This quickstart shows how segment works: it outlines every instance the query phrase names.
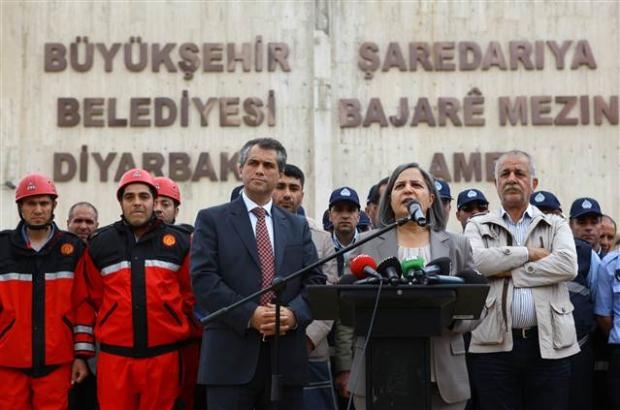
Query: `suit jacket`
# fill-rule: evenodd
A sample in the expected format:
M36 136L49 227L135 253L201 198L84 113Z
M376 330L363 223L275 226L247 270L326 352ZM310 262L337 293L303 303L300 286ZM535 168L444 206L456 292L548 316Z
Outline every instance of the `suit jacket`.
M431 338L431 363L440 394L443 400L449 404L466 400L470 397L470 388L465 359L465 349L464 342L461 332L470 330L473 325L473 321L457 321L450 334ZM472 251L468 241L465 237L443 231L431 231L430 238L430 250L432 259L447 257L452 261L450 275L454 275L467 269L474 270ZM367 254L380 261L386 258L398 255L398 247L396 231L392 230L358 247L356 253ZM364 338L360 337L356 341L350 380L351 385L356 379L355 395L365 395L365 365L362 351Z
M209 313L228 306L261 288L261 270L255 236L244 201L240 197L230 203L202 210L197 214L191 252L191 273L193 290L199 305ZM202 342L199 379L203 384L235 385L248 383L255 374L262 336L249 325L253 313L259 304L259 297L252 301L232 310L206 325ZM289 282L281 295L282 303L293 311L297 320L297 327L280 338L280 372L283 376L283 384L302 385L306 382L307 357L305 339L305 328L312 320L309 306L306 300L305 285L325 283L325 276L316 268ZM272 212L276 277L285 277L316 261L317 253L306 221L273 205Z

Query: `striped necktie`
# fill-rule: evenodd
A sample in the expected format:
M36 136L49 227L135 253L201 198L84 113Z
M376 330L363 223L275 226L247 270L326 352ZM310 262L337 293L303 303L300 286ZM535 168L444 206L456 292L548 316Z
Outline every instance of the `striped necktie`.
M257 216L256 233L256 237L257 249L261 266L262 276L262 281L261 290L271 285L275 276L275 270L274 255L265 220L266 212L264 208L260 207L252 208L252 213ZM260 301L262 306L270 302L274 296L274 292L270 291L262 295Z

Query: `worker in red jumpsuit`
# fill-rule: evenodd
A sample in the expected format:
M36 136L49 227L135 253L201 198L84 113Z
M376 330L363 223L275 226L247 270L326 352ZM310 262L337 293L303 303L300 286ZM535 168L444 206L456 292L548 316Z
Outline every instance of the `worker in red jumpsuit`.
M187 344L193 319L189 273L189 235L184 229L163 223L154 215L154 203L158 192L151 175L143 169L131 169L121 177L116 195L122 210L121 220L96 231L90 239L88 249L85 253L86 275L90 298L98 313L95 334L100 345L97 368L97 387L100 410L167 410L179 407L184 372L181 348Z
M185 410L193 410L196 404L202 408L206 407L205 398L206 391L202 387L197 389L198 367L203 328L196 322L191 320L191 335L188 344L182 348L182 352L184 363L184 370L182 392L181 397ZM155 201L154 211L157 217L166 223L171 225L175 224L181 202L181 193L177 184L171 179L164 176L154 177L154 181L158 192L158 195ZM187 230L189 236L193 231L193 227L187 224L177 225ZM195 307L195 299L192 294L191 304Z
M82 274L79 267L84 248L81 240L76 235L60 230L53 220L58 196L54 183L45 175L34 173L25 176L17 185L15 197L20 221L16 229L0 231L0 409L23 410L66 410L68 405L68 393L72 384L80 382L89 374L85 359L94 355L93 323L94 312L87 302L86 289L78 278Z

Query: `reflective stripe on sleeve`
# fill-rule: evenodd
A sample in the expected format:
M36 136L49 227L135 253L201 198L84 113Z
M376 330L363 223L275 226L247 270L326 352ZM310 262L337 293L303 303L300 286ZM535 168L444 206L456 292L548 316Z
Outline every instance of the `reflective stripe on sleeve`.
M170 270L175 272L179 270L180 269L180 265L169 262L158 260L145 260L145 267L156 267Z

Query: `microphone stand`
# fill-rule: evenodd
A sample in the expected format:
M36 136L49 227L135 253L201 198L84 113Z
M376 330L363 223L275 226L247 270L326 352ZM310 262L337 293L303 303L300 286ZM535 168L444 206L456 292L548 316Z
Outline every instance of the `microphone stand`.
M280 309L281 303L280 296L289 281L296 278L309 271L343 254L348 252L377 237L395 228L413 220L411 216L407 216L399 219L392 223L380 229L373 231L367 236L348 246L341 249L330 255L318 260L311 264L296 271L285 277L275 277L270 286L262 289L247 296L200 319L201 324L204 325L215 320L221 316L256 298L265 293L272 291L276 294L274 303L276 308L275 329L272 346L272 370L271 399L274 404L274 408L277 409L281 394L281 381L282 375L279 374L279 359L278 355L280 322Z

